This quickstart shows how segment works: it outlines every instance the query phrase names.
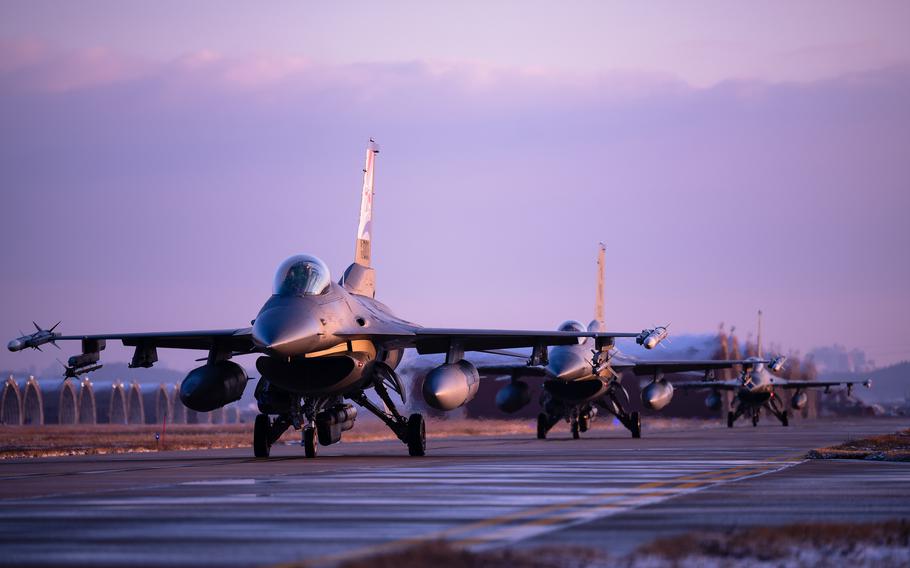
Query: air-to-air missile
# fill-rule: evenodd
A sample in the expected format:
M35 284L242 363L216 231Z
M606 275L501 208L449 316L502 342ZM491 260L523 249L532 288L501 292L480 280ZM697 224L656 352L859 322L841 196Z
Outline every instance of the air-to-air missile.
M16 352L28 348L32 348L41 351L40 346L49 343L58 346L55 342L56 338L62 335L54 331L60 323L60 321L48 330L43 329L34 322L33 323L37 331L29 335L25 334L15 339L11 340L8 344L9 351Z
M668 336L668 331L666 326L659 326L652 329L643 330L641 334L636 337L636 342L648 349L652 349L655 347Z

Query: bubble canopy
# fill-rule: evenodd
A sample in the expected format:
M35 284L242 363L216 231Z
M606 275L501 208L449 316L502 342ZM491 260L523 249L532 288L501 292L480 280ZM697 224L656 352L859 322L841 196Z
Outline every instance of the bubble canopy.
M285 260L276 271L273 287L273 294L284 296L309 296L323 294L328 288L331 282L330 271L324 262L314 256L306 255L295 255Z

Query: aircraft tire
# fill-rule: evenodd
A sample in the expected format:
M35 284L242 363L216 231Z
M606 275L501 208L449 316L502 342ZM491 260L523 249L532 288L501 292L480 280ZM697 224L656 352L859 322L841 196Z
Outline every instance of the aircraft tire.
M415 413L410 416L407 423L407 443L409 455L415 457L424 456L426 452L426 439L425 422L423 417L420 413Z
M783 427L788 427L789 425L789 417L787 412L785 411L782 416L781 421Z
M578 422L579 426L579 430L583 433L588 431L590 427L590 419L587 417L581 417Z
M548 419L546 414L540 413L537 419L537 439L541 440L546 439L547 434L549 429L548 426Z
M727 415L727 427L729 428L733 428L735 420L734 412L730 411L729 411Z
M752 417L752 423L753 427L757 427L759 422L759 418L757 414L753 414Z
M315 458L317 455L317 437L315 428L311 427L304 428L303 437L303 442L305 454L305 457L310 458Z
M571 424L571 431L573 439L579 439L580 437L580 426L578 421L573 421Z
M271 444L269 442L271 427L271 422L267 414L258 414L255 419L253 437L253 444L254 456L257 458L269 458Z
M638 411L634 411L630 414L631 424L632 424L631 433L633 438L637 439L641 438L641 421L640 414Z

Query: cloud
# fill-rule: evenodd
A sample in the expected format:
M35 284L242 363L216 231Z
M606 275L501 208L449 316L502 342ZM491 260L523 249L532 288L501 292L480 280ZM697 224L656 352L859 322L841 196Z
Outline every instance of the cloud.
M875 345L879 336L901 337L910 308L903 286L910 276L906 256L910 145L910 67L899 66L809 83L730 82L698 89L672 77L629 70L602 74L575 74L536 68L506 69L469 62L408 62L326 65L305 59L265 55L237 58L206 50L164 62L129 58L104 49L69 51L27 42L0 48L0 181L5 215L0 223L1 265L12 268L0 286L7 322L67 320L71 332L118 329L227 327L249 321L267 290L270 273L283 256L302 250L316 252L338 271L350 260L364 141L374 135L384 147L378 174L376 255L382 299L410 318L429 325L548 327L568 318L589 319L593 286L588 276L595 243L607 239L610 253L609 320L618 327L634 328L672 320L679 331L713 329L718 321L751 323L757 306L768 312L769 337L799 349L856 336L858 345Z

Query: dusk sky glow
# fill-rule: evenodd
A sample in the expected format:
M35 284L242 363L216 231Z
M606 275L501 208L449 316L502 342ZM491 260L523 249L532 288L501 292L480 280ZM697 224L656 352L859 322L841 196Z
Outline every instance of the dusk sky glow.
M612 330L671 323L671 332L710 332L721 322L752 331L757 308L764 309L767 337L787 351L837 343L865 350L879 365L909 359L910 228L910 2L799 2L493 2L446 8L436 3L310 3L134 2L3 2L0 6L0 243L0 332L7 341L32 324L61 321L64 333L244 327L267 298L274 269L287 256L304 251L324 259L337 278L353 257L363 152L371 135L383 146L377 162L373 252L380 298L400 315L423 325L551 329L565 319L589 320L594 306L596 242L607 243L607 322ZM60 352L0 354L0 368L49 367ZM160 351L164 364L188 369L201 354ZM109 360L127 360L129 351L109 347Z

